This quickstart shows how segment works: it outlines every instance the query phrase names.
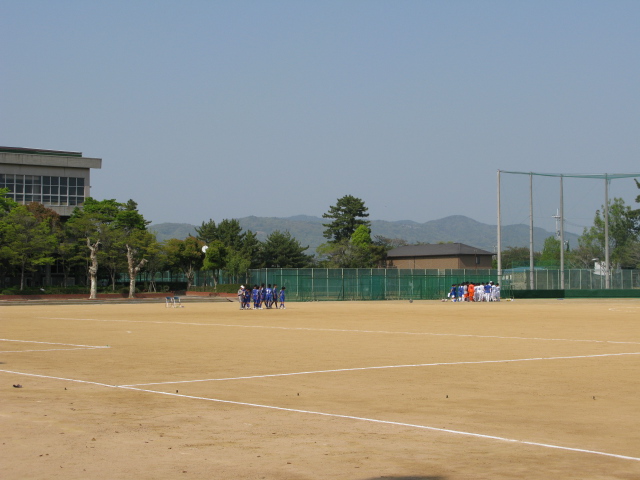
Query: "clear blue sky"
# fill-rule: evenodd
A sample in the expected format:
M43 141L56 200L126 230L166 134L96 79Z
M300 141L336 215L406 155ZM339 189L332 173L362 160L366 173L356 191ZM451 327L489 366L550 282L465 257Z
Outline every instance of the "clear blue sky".
M320 215L347 193L364 199L372 219L425 221L461 213L484 223L496 223L496 170L574 173L640 172L640 3L636 1L373 1L134 1L0 0L0 145L77 151L103 159L103 169L92 173L92 195L96 198L134 199L147 220L190 223L248 216ZM567 217L588 224L603 201L603 186L589 181L576 186L566 185ZM507 185L506 223L528 222L528 195L522 179ZM557 184L540 183L536 215L548 222L557 207ZM632 206L638 190L632 180L618 180L612 183L612 196L621 196Z

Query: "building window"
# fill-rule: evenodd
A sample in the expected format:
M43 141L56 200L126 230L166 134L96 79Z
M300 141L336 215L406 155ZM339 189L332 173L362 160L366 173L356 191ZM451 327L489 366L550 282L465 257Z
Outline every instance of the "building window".
M25 203L36 202L44 204L46 206L54 206L81 205L84 201L84 178L28 175L0 174L0 189L5 188L9 190L6 196L19 203Z

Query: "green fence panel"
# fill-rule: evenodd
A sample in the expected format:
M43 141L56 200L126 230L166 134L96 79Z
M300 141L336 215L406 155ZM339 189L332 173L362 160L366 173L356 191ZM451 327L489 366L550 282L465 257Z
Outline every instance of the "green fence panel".
M280 287L285 286L287 290L287 298L296 301L338 300L372 300L441 299L446 297L451 285L469 281L477 284L491 280L498 281L497 271L493 270L373 269L332 269L315 268L311 269L263 269L249 271L250 284L276 284ZM510 295L510 287L502 284L503 297Z
M565 298L640 298L640 290L636 289L596 289L592 290L565 290Z
M557 289L539 289L534 290L513 290L511 293L513 298L518 299L526 299L561 298L565 298L565 290Z
M590 290L582 289L564 290L556 289L554 290L516 290L512 291L513 297L517 299L568 298L640 298L640 289L594 289Z

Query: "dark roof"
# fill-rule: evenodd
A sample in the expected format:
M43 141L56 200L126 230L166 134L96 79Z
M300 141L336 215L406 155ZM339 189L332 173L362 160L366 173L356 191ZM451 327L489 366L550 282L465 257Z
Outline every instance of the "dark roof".
M412 257L452 256L469 255L492 255L494 254L485 250L460 243L446 243L444 244L426 244L402 246L391 250L387 254L387 258Z
M0 146L0 153L32 154L39 155L67 156L79 157L83 156L81 152L60 151L28 148L10 147Z

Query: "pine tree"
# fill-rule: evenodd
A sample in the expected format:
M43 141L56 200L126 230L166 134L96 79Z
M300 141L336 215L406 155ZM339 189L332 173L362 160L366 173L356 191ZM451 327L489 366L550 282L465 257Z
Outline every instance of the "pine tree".
M362 225L370 228L370 222L362 219L369 216L368 209L365 205L363 200L349 195L347 195L337 200L336 206L331 206L329 212L323 214L323 218L330 218L334 220L330 223L322 225L327 228L322 235L333 243L339 243L344 240L349 240L357 228Z

